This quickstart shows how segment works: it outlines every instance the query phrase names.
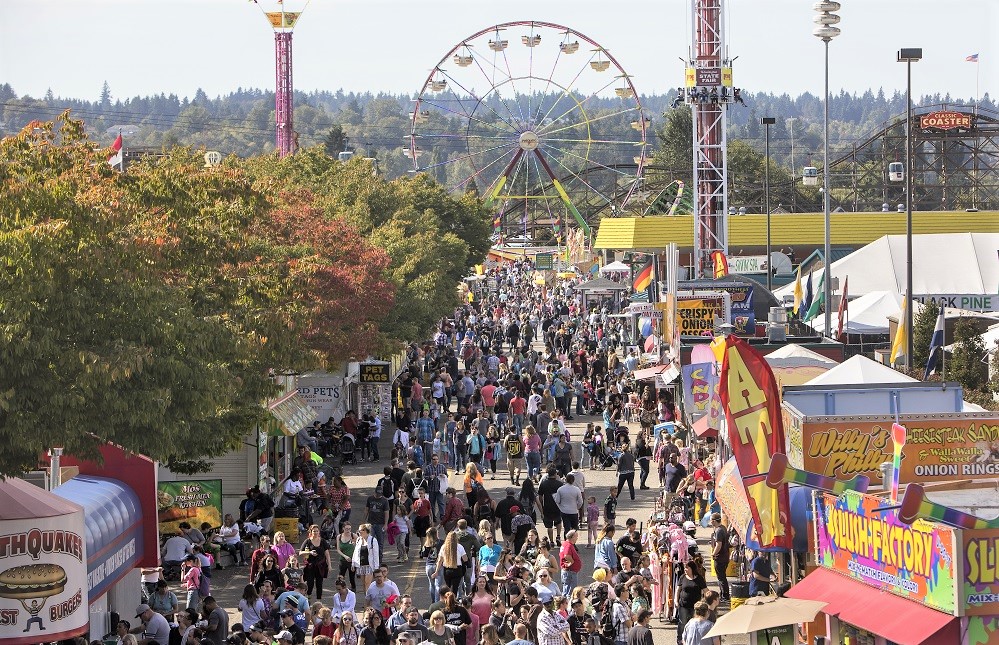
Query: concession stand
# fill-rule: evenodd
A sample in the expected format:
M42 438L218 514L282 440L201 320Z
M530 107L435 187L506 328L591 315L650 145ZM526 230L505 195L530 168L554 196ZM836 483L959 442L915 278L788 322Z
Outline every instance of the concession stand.
M20 479L9 478L0 481L0 641L6 645L26 645L43 641L67 639L87 633L89 593L84 511L81 506Z
M116 445L106 444L99 448L103 463L86 461L70 456L60 456L61 471L72 476L63 478L63 483L54 486L51 493L83 509L86 578L83 589L89 610L89 640L100 639L112 630L118 616L125 616L140 603L140 567L159 567L159 535L157 519L157 471L155 462L143 456L129 453Z

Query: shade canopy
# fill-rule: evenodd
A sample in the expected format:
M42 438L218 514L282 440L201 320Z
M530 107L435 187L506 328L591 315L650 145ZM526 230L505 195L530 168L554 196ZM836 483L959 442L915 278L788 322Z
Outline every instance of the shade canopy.
M899 645L946 644L951 645L960 642L957 618L909 600L887 593L826 569L815 569L786 593L788 599L823 601L823 612L831 616L838 616L840 620L877 634Z
M599 269L600 274L609 273L628 273L631 269L629 265L619 261L615 261L604 266Z
M31 519L35 518L54 517L80 512L80 506L61 497L23 480L11 477L0 481L0 521L5 520Z
M844 332L851 334L889 334L889 317L897 320L901 314L902 297L898 292L882 291L874 291L848 302L845 314ZM825 334L824 316L818 316L807 323L817 332ZM833 314L831 321L834 330L838 328L838 314Z
M949 233L912 235L913 255L913 292L915 296L953 294L995 294L995 287L999 280L999 257L995 251L999 246L999 233ZM876 291L886 291L898 294L906 292L906 235L885 235L832 264L831 274L839 279L840 289L849 276L849 294L863 295ZM794 282L774 291L778 297L793 296ZM823 268L812 272L813 289L818 289L818 282L823 273ZM802 275L802 284L806 283L807 275Z
M917 380L882 364L858 354L815 378L804 385L813 386L850 385L885 383L893 384L898 383L916 382Z
M828 603L823 601L794 599L772 596L760 596L747 599L743 605L720 617L706 637L722 636L733 634L742 634L796 623L811 622L815 617Z

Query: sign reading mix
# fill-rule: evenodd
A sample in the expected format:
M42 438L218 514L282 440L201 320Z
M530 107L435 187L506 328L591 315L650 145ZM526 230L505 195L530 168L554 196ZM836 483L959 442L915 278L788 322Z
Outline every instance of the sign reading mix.
M911 526L900 522L894 510L882 512L876 510L884 504L884 499L851 491L839 497L829 494L816 494L816 527L819 564L854 578L865 584L953 615L957 615L956 584L957 539L955 529L918 519Z
M978 529L962 531L963 553L963 573L960 600L964 606L966 615L999 616L999 529Z
M959 414L937 415L930 419L921 419L903 416L900 421L908 429L900 470L900 483L947 481L999 476L999 460L993 456L992 446L999 445L999 415L983 414ZM805 419L804 423L788 426L789 456L792 465L813 472L839 479L849 479L856 475L867 475L873 483L881 480L880 464L892 459L891 418L857 421L838 418L830 421Z
M206 521L213 529L222 525L222 479L159 482L157 486L158 518L160 535L177 534L179 524L184 521L197 529Z

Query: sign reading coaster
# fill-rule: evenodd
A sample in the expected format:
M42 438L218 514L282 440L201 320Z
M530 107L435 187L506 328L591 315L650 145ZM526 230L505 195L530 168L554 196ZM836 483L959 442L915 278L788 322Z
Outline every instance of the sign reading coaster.
M388 363L361 363L360 368L359 379L360 383L368 383L387 384L391 382Z

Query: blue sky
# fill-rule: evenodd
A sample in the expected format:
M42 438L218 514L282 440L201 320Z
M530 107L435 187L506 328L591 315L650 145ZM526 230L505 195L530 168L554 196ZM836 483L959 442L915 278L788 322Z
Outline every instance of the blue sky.
M161 92L192 96L199 87L212 96L242 87L274 88L273 36L258 6L244 0L0 0L0 82L10 83L18 93L40 96L50 87L56 95L96 100L106 79L116 99ZM565 25L583 33L612 52L631 76L639 93L662 92L683 83L682 62L689 44L689 0L462 0L311 0L294 36L294 71L296 89L417 92L428 72L457 42L490 25L517 20L544 20ZM981 93L999 94L999 48L989 36L999 25L999 0L843 0L841 36L831 43L830 86L850 91L905 88L904 67L894 62L899 47L923 47L925 59L913 67L914 92L974 97L978 71ZM812 0L729 0L727 25L731 55L736 56L735 85L754 91L821 94L823 78L823 44L812 35ZM964 61L965 55L980 53L979 67ZM287 0L288 10L303 7L305 0Z

